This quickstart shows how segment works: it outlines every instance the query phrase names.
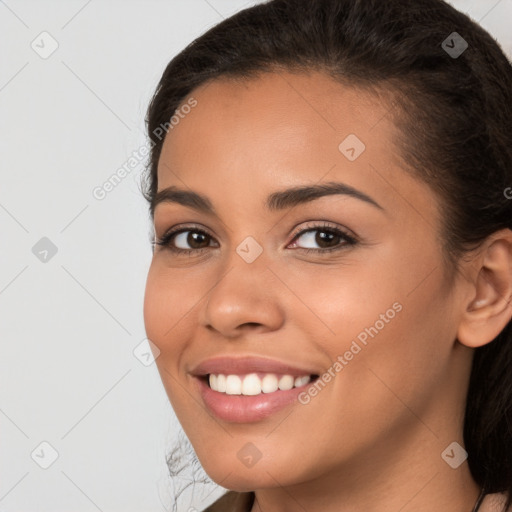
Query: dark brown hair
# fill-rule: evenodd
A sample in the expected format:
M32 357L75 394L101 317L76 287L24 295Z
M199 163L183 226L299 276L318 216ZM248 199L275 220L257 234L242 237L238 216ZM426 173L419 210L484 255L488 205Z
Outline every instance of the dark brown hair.
M271 0L242 11L218 24L190 44L167 65L148 110L146 121L151 144L150 163L143 183L145 195L153 215L152 203L158 188L157 167L164 139L156 134L159 126L165 125L195 88L217 78L246 79L261 73L283 70L302 72L322 71L344 85L362 88L378 94L388 103L397 132L395 142L406 170L429 185L441 200L443 214L442 239L449 275L458 270L458 259L501 228L512 228L512 202L504 193L512 184L512 66L498 44L483 28L442 0ZM512 329L510 321L496 339L475 351L464 421L464 440L473 479L488 493L508 491L507 509L512 503Z

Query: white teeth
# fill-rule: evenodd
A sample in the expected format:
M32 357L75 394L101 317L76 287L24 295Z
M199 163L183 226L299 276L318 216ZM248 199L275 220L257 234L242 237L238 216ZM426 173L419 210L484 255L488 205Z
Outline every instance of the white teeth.
M261 388L264 393L268 393L277 391L278 389L278 380L276 376L276 375L271 374L267 374L262 380Z
M232 395L240 395L242 392L242 382L240 378L236 375L228 375L226 378L226 393Z
M288 390L293 388L294 384L294 378L289 375L285 375L280 378L279 383L278 385L280 390Z
M248 374L244 379L242 385L242 395L257 395L261 393L261 381L256 374Z
M217 387L211 389L215 389L220 392L226 392L226 376L221 374L220 373L217 377L216 384Z
M274 374L267 374L261 379L255 372L241 377L237 375L213 374L209 374L209 383L212 390L219 392L223 392L230 395L237 395L254 396L262 393L271 393L280 390L286 391L296 387L305 386L311 379L309 375L294 378L292 375L284 375L278 376Z
M303 385L307 384L311 380L310 376L305 376L301 377L297 377L294 382L294 386L297 387L303 386Z

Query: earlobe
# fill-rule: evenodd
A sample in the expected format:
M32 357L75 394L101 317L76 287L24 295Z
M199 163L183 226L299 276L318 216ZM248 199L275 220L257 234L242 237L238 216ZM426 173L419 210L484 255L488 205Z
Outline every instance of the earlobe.
M460 343L472 348L480 347L494 340L511 320L512 312L512 230L506 229L496 233L487 241L482 250L478 252L477 260L479 269L471 291L472 298L466 306L458 329L457 338Z

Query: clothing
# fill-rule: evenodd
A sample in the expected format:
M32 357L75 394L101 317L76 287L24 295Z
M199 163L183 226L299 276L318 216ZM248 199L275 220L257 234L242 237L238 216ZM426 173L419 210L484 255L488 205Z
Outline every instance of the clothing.
M250 512L254 502L255 496L254 492L242 492L228 491L202 512Z

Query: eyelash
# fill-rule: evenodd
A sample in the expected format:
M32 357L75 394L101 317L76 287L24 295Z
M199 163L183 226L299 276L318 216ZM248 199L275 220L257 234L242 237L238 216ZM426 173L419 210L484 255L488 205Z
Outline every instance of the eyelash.
M342 250L346 248L357 244L358 240L341 229L335 227L325 224L314 224L293 234L291 242L292 243L306 233L313 231L323 232L333 234L342 238L345 242L334 247L319 249L305 248L299 247L294 250L299 250L308 253L313 252L323 254ZM189 226L187 227L171 230L163 235L163 237L152 242L153 246L157 245L165 248L175 254L186 254L190 256L193 254L199 254L211 247L207 247L196 249L184 249L171 246L172 239L179 234L190 231L190 232L199 233L213 239L213 237L206 231L196 226Z

